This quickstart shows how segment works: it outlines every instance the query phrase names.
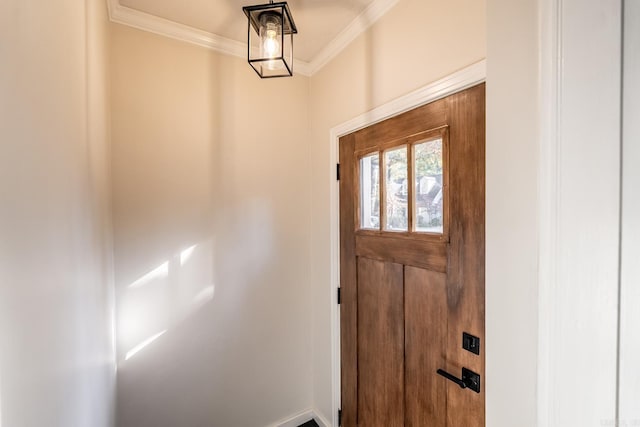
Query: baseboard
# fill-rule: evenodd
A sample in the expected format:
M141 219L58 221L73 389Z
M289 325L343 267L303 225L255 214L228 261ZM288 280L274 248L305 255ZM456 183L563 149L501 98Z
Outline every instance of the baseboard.
M307 409L298 413L276 422L268 425L267 427L297 427L311 420L315 420L319 427L330 427L331 425L324 417L318 414L318 412L313 409Z
M297 427L302 424L315 418L312 409L307 409L298 413L276 422L269 425L266 427Z
M313 412L315 421L316 421L319 426L320 427L331 427L332 425L320 411L314 408Z

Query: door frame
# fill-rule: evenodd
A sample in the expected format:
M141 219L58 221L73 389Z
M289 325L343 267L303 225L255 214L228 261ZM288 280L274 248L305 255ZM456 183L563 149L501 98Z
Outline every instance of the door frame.
M640 393L640 385L634 379L640 377L640 368L636 362L637 355L640 351L640 341L637 337L637 327L640 323L640 315L636 309L640 304L640 289L636 284L640 282L640 269L637 264L637 256L640 252L640 228L635 220L640 214L640 198L634 185L640 182L640 171L636 166L640 161L640 151L636 145L636 141L640 140L640 125L635 119L640 113L640 37L640 2L624 0L623 73L623 150L624 156L622 165L621 262L619 369L619 410L618 417L621 423L626 420L627 425L640 421L640 409L637 404Z
M539 0L539 86L538 237L538 284L537 425L552 427L570 425L614 425L619 414L620 240L622 23L622 0ZM596 214L585 197L575 197L587 178L593 175L593 165L598 165L598 179L591 191L605 196L598 201L609 208ZM586 338L597 351L585 351L579 344ZM592 375L580 376L586 366L597 368ZM589 52L603 52L596 61ZM589 227L597 221L604 226ZM597 246L584 244L598 241ZM589 408L579 412L575 408Z
M329 166L331 171L330 194L330 264L331 320L331 356L332 426L338 426L338 411L341 405L340 380L340 311L337 302L337 294L336 290L339 286L340 270L339 183L335 178L335 169L339 159L339 138L389 118L411 110L482 83L486 81L486 61L482 60L448 76L380 106L359 116L334 127L330 131L330 147Z

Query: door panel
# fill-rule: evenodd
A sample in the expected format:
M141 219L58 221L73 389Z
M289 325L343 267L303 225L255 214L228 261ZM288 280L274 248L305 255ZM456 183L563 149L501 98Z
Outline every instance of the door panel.
M403 298L403 267L399 264L382 262L359 257L358 262L358 325L361 325L358 336L358 356L359 392L358 397L359 417L358 424L374 427L400 427L404 425L404 321Z
M447 245L439 242L432 242L393 236L387 236L381 237L373 235L362 234L355 236L355 247L356 255L384 261L384 260L429 269L440 272L446 272L447 264Z
M405 381L406 391L406 425L411 427L446 426L446 384L433 374L444 365L447 334L447 298L445 274L414 267L405 267L405 314L406 377Z
M341 181L340 186L341 313L342 419L344 427L409 426L460 427L480 427L485 425L484 359L484 213L485 85L479 85L340 138ZM480 392L476 393L436 374L441 368L460 379L463 366L481 376ZM462 348L463 331L480 338L480 355Z

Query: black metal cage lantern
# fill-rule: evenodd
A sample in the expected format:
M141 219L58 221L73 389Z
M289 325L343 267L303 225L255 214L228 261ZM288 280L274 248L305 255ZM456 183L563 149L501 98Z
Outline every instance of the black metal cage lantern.
M261 78L284 77L293 75L293 34L298 33L290 11L287 2L273 3L273 0L268 4L242 7L244 12L248 19L248 62Z

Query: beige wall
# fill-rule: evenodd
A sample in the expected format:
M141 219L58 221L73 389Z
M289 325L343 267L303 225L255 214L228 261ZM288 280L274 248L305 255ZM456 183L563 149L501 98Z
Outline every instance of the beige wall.
M486 273L486 339L487 343L486 390L487 427L535 426L537 417L538 303L538 201L539 106L539 67L538 0L514 2L506 0L489 0L487 10L487 114ZM513 373L517 373L517 392L514 388Z
M221 55L201 48L114 24L112 28L112 104L115 272L118 321L118 427L198 425L248 427L267 425L311 406L311 298L309 285L310 173L308 126L308 78L260 80L243 59ZM127 360L128 353L154 335L156 339Z
M486 2L474 0L460 0L445 2L418 0L401 0L397 5L330 63L310 79L311 154L313 175L311 181L312 195L312 268L311 281L313 296L313 376L314 402L319 413L329 420L333 419L331 400L330 314L332 293L330 273L329 188L335 169L330 163L330 149L329 132L331 128L385 103L483 59L486 55Z
M110 323L110 255L108 149L108 102L106 86L107 23L105 2L98 0L30 1L9 0L0 2L0 411L0 424L4 427L107 427L112 425L114 363L111 350Z

